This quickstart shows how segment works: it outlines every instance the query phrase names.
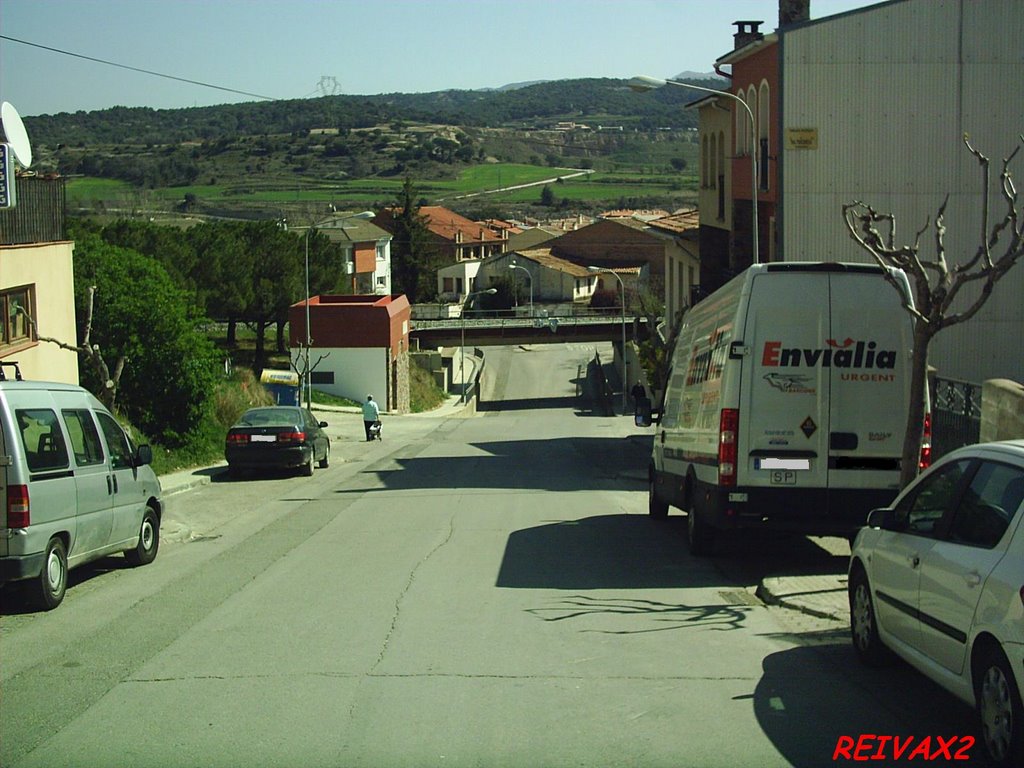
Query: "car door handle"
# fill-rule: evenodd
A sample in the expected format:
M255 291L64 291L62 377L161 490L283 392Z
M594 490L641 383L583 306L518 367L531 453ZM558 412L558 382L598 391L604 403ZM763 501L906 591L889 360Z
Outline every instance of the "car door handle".
M969 587L974 587L979 586L982 580L981 575L977 571L972 571L964 576L966 582Z
M919 554L915 553L907 557L910 563L912 568L917 568L920 564L920 558Z

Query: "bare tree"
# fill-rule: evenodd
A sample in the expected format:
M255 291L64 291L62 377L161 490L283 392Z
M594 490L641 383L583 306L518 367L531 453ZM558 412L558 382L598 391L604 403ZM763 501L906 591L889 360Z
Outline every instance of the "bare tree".
M1024 255L1024 212L1009 167L1021 146L1003 160L999 179L1000 197L1005 209L1002 215L993 216L989 205L990 159L971 144L966 133L962 141L981 166L983 186L980 242L974 254L962 263L950 264L947 259L945 213L949 198L948 194L938 211L933 227L930 218L917 233L912 245L896 245L896 217L890 213L880 213L858 200L843 206L843 215L851 237L881 265L895 267L906 273L912 286L914 303L903 303L915 320L911 377L911 401L902 456L901 482L904 487L917 475L924 420L925 388L927 384L928 348L933 338L943 329L971 320L988 300L996 284ZM921 238L930 228L934 229L934 257L929 259L921 255ZM898 282L890 276L890 281L902 296ZM975 291L961 294L970 285Z
M111 413L115 413L114 409L117 404L117 388L128 359L124 354L117 358L112 376L99 344L91 344L93 303L96 297L96 285L89 285L89 305L85 320L85 333L82 338L82 343L77 345L67 343L61 340L39 335L35 320L23 306L17 308L25 317L39 341L44 341L72 352L76 352L87 360L103 384L103 391L95 394Z

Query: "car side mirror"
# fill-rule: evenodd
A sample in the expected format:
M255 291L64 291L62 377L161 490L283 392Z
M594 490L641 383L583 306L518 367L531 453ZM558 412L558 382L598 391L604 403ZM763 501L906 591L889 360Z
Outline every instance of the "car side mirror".
M139 466L151 464L153 459L152 448L148 445L140 445L136 452L136 465Z
M326 428L329 424L325 421L320 421L317 425L321 428Z
M900 531L905 529L906 525L897 515L896 510L889 508L880 508L871 511L868 515L866 524L869 527L893 531Z

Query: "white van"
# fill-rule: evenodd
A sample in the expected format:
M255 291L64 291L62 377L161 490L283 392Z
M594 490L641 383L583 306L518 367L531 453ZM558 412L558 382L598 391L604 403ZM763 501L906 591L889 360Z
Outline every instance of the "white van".
M26 580L31 601L44 610L55 608L64 599L69 568L121 551L132 565L149 564L157 555L162 508L160 482L149 465L153 454L148 446L135 447L118 423L94 396L81 387L57 383L11 380L3 374L10 363L0 364L0 583Z
M905 273L872 265L792 262L754 265L685 314L673 354L649 469L649 514L665 517L671 504L687 511L690 548L696 555L711 552L718 532L741 528L770 528L812 535L851 535L863 524L869 510L889 504L899 491L900 465L909 400L913 320L901 302L913 302ZM921 461L927 463L931 446L924 444Z

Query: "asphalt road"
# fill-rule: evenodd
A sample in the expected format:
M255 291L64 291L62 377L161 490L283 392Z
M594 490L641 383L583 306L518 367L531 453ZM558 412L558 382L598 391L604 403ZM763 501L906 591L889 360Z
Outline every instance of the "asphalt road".
M918 739L970 732L970 712L904 665L870 672L857 665L843 625L760 604L751 588L766 571L835 557L808 540L739 541L715 559L693 559L685 549L682 515L654 522L646 515L645 471L649 434L638 433L629 418L603 416L590 400L585 381L590 346L489 349L480 410L474 418L390 418L385 441L334 452L347 458L312 476L217 481L172 499L190 534L165 543L153 565L132 570L115 557L76 575L64 605L52 613L27 613L5 598L2 622L0 761L4 766L753 766L830 766L840 737L888 733ZM358 440L341 418L332 424L336 441Z

